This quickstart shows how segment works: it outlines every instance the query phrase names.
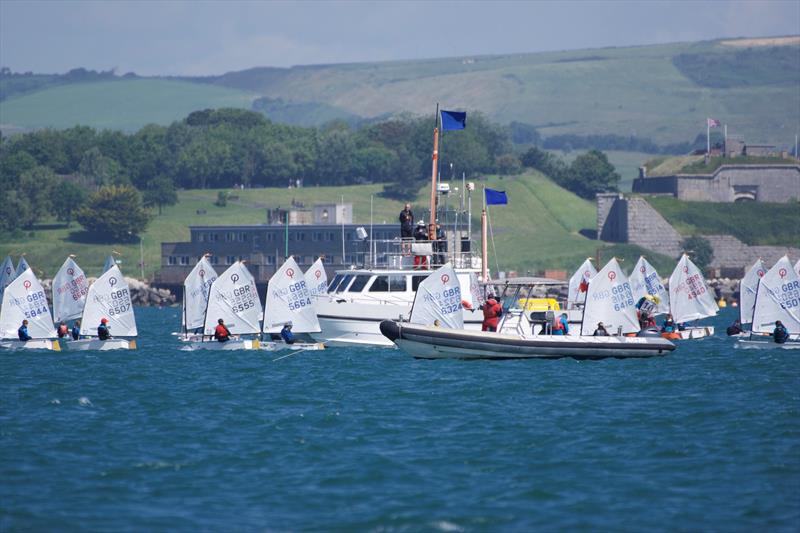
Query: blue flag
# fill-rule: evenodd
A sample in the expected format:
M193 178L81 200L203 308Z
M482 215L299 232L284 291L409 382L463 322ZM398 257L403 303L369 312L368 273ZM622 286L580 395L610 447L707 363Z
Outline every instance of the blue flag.
M465 129L466 125L466 112L449 111L441 110L442 131L457 130Z
M486 205L506 205L508 202L507 196L505 191L499 191L487 188L485 189L486 199Z

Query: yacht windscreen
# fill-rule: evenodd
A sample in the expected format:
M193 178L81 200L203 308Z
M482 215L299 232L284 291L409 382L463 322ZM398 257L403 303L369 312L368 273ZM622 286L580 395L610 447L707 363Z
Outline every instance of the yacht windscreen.
M354 280L352 284L348 290L348 292L361 292L364 288L371 277L370 275L357 275Z
M336 289L341 282L344 276L340 274L336 274L334 278L329 285L328 290L328 292L335 292Z
M352 280L354 276L352 275L345 275L344 278L341 283L337 288L336 292L339 293L344 292Z

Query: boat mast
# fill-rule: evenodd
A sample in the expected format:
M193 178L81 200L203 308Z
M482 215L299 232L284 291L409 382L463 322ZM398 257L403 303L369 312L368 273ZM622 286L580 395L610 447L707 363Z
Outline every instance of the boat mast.
M481 214L481 269L482 281L485 283L489 281L488 276L488 239L487 216L485 186L483 191L484 205Z
M428 234L430 242L436 240L436 222L435 224L436 214L437 186L438 156L439 136L439 106L437 102L436 111L436 125L434 129L434 135L432 161L431 193L430 198L430 223L428 227Z

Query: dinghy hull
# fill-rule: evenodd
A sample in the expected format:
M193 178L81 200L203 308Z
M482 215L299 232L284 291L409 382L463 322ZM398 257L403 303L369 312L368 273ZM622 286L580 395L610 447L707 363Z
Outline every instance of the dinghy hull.
M681 341L682 340L696 339L713 336L715 332L715 328L712 326L707 327L689 327L684 330L680 330L677 332L680 336Z
M642 358L665 355L674 350L676 346L666 339L634 337L586 337L552 336L525 337L499 333L466 331L423 326L393 321L383 321L380 326L382 333L400 348L416 358L437 359L447 358L466 359L518 359L522 358L549 359L568 357L579 359L627 358Z
M736 345L737 348L744 349L769 350L773 349L794 350L800 350L800 341L787 341L786 343L780 344L776 343L770 339L765 340L738 339Z
M12 340L0 340L0 349L13 350L40 350L61 351L61 346L58 340L50 339L36 339L27 341Z
M133 350L137 348L136 339L128 339L114 338L106 340L95 339L82 339L70 341L65 344L65 349L69 351L92 351L129 350Z
M240 339L224 342L219 342L215 340L210 340L206 342L190 341L185 344L194 350L234 351L243 350L258 350L261 346L261 342L257 339Z

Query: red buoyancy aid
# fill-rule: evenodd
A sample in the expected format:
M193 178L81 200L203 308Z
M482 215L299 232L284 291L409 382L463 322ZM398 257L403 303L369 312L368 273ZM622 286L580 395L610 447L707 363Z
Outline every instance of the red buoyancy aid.
M492 298L491 298L486 301L483 307L484 318L483 323L484 328L489 327L496 328L499 322L499 317L502 312L502 308L498 302Z
M220 324L216 326L215 331L215 338L220 339L227 339L229 335L228 336L228 331L226 327L224 325Z

